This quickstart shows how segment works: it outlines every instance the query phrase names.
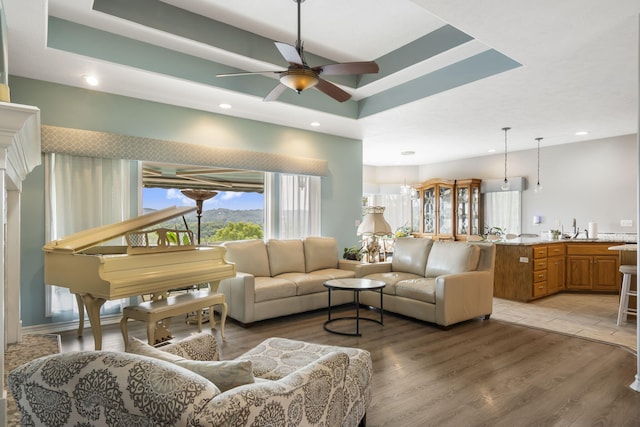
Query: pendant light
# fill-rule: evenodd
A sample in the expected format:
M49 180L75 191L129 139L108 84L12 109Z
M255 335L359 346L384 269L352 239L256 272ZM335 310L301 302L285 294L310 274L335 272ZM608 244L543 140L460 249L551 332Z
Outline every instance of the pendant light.
M507 131L511 129L510 127L505 127L501 129L504 131L505 136L505 140L504 145L505 145L504 152L504 180L501 187L502 190L507 191L510 189L510 184L507 178Z
M540 137L534 138L537 142L537 183L533 191L537 193L542 191L542 186L540 183L540 141L544 138Z

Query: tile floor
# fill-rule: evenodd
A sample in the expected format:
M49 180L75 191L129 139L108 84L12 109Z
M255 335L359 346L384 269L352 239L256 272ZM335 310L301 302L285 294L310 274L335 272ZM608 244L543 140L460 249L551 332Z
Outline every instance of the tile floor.
M635 319L630 319L628 323L621 326L616 325L618 305L618 295L562 293L528 303L524 303L494 298L494 304L492 318L524 325L611 343L623 346L637 353L637 339Z

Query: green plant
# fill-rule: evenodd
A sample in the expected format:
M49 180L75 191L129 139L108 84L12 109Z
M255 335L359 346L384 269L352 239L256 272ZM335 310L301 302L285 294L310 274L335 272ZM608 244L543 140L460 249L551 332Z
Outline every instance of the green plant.
M344 248L343 257L343 259L350 260L355 260L359 261L362 260L363 252L363 248L360 246L353 246L348 248Z

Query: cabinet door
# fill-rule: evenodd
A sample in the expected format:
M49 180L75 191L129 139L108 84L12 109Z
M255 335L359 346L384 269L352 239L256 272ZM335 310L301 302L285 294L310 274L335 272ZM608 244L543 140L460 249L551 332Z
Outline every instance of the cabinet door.
M618 262L618 258L614 256L594 256L593 265L593 289L602 290L619 290Z
M591 272L592 256L576 256L568 256L567 289L591 289Z
M435 234L436 230L436 205L435 186L433 187L425 188L422 195L423 207L423 217L422 232L428 234Z
M438 185L438 215L437 234L452 236L453 234L453 204L454 200L453 185Z
M463 187L456 187L456 235L468 235L470 231L470 200L469 187L465 186Z
M482 214L481 199L480 187L478 183L478 185L472 186L471 191L471 220L470 218L471 234L474 235L480 235L482 217L481 212Z
M565 288L565 257L549 257L547 261L548 277L548 293L550 294L555 293Z

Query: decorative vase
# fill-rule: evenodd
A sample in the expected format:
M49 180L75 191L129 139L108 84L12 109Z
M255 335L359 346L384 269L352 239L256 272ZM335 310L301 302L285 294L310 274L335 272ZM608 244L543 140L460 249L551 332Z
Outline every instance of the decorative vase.
M10 102L10 93L8 83L8 50L7 27L5 16L4 7L2 0L0 0L0 101L5 102Z

